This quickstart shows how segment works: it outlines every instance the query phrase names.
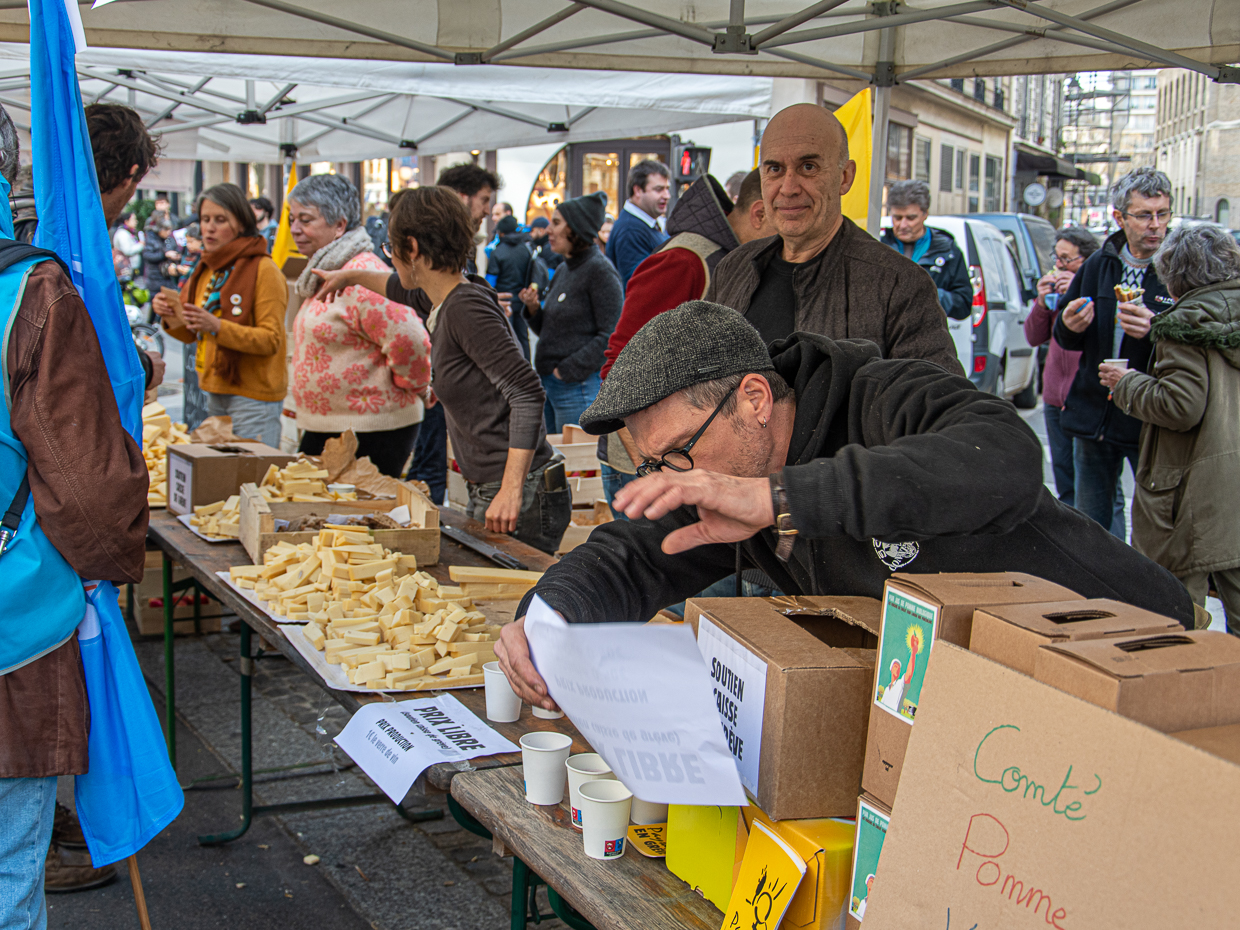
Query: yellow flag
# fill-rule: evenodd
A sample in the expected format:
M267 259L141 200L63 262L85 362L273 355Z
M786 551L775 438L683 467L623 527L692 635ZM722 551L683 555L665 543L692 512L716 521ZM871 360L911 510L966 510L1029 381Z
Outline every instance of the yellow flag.
M868 216L872 145L872 89L866 87L834 111L848 135L850 156L856 164L856 175L851 188L842 198L842 212L862 229L866 229Z
M279 223L272 250L272 258L277 265L282 268L286 260L291 256L300 256L291 234L289 215L289 196L298 182L297 167L295 163L290 166L289 176L284 196Z

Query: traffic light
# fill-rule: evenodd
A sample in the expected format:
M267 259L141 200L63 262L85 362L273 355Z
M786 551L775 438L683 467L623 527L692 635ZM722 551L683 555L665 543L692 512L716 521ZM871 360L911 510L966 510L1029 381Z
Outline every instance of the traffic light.
M708 173L711 149L707 147L688 145L677 145L674 150L674 162L675 180L679 182L691 182Z

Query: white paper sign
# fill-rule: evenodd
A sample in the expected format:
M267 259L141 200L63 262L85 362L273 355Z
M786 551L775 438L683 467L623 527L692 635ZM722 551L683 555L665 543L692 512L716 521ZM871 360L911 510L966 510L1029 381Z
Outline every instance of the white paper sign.
M526 616L525 630L534 662L554 699L629 790L643 800L655 803L711 805L743 805L747 804L735 764L721 733L706 667L689 627L624 623L567 624L539 598L535 596Z
M190 490L192 486L193 463L186 459L174 454L167 455L168 463L168 469L167 510L175 515L191 512L190 497Z
M707 666L715 704L728 746L735 760L742 784L755 796L758 792L760 753L765 699L767 663L721 630L704 615L699 622L698 647Z
M458 762L482 756L519 751L518 747L497 733L452 696L443 695L433 698L369 704L358 710L335 741L394 802L399 804L419 775L431 765L448 762Z

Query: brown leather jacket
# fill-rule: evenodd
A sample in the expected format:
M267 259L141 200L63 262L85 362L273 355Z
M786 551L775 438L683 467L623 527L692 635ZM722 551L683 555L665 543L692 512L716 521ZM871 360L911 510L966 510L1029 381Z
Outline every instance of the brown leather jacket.
M142 579L148 515L146 497L148 478L140 447L123 430L92 321L77 291L57 264L44 261L32 271L12 329L7 359L11 388L11 424L28 453L31 492L40 525L49 540L83 578L127 582ZM59 649L0 678L0 777L42 777L86 772L89 712L76 637ZM5 592L6 596L20 597L22 592Z
M933 280L920 266L872 237L845 217L840 228L821 255L804 263L793 278L797 301L795 329L835 339L865 339L877 344L883 358L928 360L955 374L963 374ZM771 257L783 246L781 236L747 242L727 255L717 266L705 298L745 314Z

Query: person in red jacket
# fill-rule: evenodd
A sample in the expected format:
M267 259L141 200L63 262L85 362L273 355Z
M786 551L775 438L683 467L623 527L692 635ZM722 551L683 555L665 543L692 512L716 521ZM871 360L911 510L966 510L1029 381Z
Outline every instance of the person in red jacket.
M763 206L760 173L755 169L744 177L736 203L713 176L703 175L679 199L667 223L671 239L637 267L628 284L621 316L609 340L601 375L605 380L612 365L636 332L650 319L685 302L702 298L709 286L711 274L720 260L740 244L775 234ZM604 492L609 505L618 489L636 477L633 461L636 451L626 428L605 438L600 444ZM625 519L622 513L615 512L617 519Z

